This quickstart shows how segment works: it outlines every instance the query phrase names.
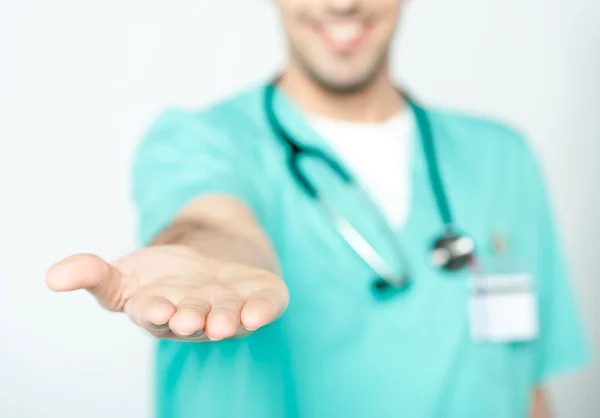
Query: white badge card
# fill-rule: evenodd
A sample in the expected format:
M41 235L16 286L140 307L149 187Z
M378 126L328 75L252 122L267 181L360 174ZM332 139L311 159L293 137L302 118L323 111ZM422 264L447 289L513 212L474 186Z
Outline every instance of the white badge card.
M529 274L503 274L499 275L491 275L475 278L472 282L469 305L471 330L471 335L474 341L483 342L509 342L526 341L534 339L538 336L539 327L538 318L538 305L532 278Z

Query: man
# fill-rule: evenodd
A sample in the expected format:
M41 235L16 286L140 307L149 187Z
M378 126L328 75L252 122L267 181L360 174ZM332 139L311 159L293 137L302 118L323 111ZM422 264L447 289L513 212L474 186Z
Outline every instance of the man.
M316 147L347 167L367 191L402 245L412 267L412 287L382 301L369 291L374 273L342 238L296 178L289 162L291 151L270 122L264 84L198 113L166 112L141 143L134 168L134 194L141 221L141 239L146 247L111 264L93 255L77 255L57 263L48 271L47 284L55 291L89 290L106 310L121 312L160 340L157 365L157 411L160 418L221 417L462 417L549 417L542 390L546 378L585 360L582 336L540 175L529 149L515 132L497 123L445 112L427 110L435 137L438 160L457 225L475 239L482 274L523 273L532 280L538 302L519 309L509 297L508 310L524 309L521 317L508 325L539 322L539 331L524 338L510 333L494 342L471 337L470 324L481 317L468 313L473 268L449 273L430 264L431 241L443 230L429 176L430 164L416 138L423 135L415 121L415 113L398 92L389 74L389 50L402 2L398 0L278 0L289 46L289 62L278 82L271 105L278 122L302 146ZM389 251L389 243L375 226L378 212L364 207L350 188L343 186L330 167L308 157L298 165L325 197L377 248Z

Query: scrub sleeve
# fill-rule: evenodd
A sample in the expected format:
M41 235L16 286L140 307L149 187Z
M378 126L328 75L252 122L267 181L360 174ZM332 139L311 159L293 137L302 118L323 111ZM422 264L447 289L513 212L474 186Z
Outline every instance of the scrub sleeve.
M536 264L539 298L542 302L539 307L540 317L540 335L537 342L534 370L534 383L541 384L550 377L585 364L588 358L587 347L569 277L569 273L562 246L563 240L558 231L553 215L548 191L543 178L543 173L534 156L534 152L527 147L526 177L530 183L529 187L530 193L526 198L531 199L537 219L532 220L538 224L532 226L532 232L536 231L536 243L538 247Z
M241 199L259 218L262 210L263 195L270 189L261 185L263 169L258 157L259 147L253 146L254 137L240 134L244 126L228 113L206 111L199 114L188 114L178 111L170 111L163 114L145 135L137 152L133 170L133 192L140 222L139 236L142 244L146 244L169 223L186 204L201 196L209 194L224 194ZM251 337L208 344L185 343L161 339L157 344L155 371L155 416L163 418L185 418L193 416L243 418L266 417L294 417L287 412L293 410L293 393L284 386L289 368L285 360L285 348L281 342L278 325L274 324Z
M211 128L206 116L187 114L177 110L171 110L162 114L143 139L137 153L133 170L133 193L139 216L141 242L145 244L170 223L180 210L193 199L206 194L226 194L240 199L255 212L260 210L260 190L255 179L257 171L257 158L253 155L251 147L246 147L242 138L236 139L236 135L224 135L222 130Z

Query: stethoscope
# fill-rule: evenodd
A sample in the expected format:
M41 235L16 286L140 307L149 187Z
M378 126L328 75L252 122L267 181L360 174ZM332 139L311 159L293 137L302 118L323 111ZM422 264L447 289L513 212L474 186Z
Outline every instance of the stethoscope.
M404 266L402 274L397 274L356 228L331 205L321 198L319 191L300 168L299 162L303 158L311 158L321 160L349 187L355 187L360 193L364 192L347 170L336 160L317 147L301 145L286 131L276 116L274 109L274 96L276 88L276 80L267 86L264 98L264 107L269 125L275 134L288 148L288 165L291 173L304 192L317 203L342 238L367 265L374 271L377 276L373 283L373 289L378 293L390 290L405 290L412 282L412 274L409 262L399 240L379 210L375 206L373 211L386 234L395 254ZM430 254L433 265L447 271L455 271L463 269L473 261L475 246L474 240L467 236L459 233L456 228L441 176L436 154L434 137L429 116L425 110L420 106L405 92L400 92L403 98L413 111L427 164L428 174L438 211L444 228L439 238L433 241ZM365 193L365 202L372 202Z

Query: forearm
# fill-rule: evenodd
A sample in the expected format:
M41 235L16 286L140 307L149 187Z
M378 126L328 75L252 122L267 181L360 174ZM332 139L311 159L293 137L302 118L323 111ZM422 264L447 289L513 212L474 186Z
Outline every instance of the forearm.
M249 211L240 203L230 198L216 197L211 197L198 200L186 208L172 223L156 236L150 246L174 244L187 246L208 257L222 261L246 265L275 272L279 269L273 249L266 236Z
M551 414L548 405L544 390L539 387L534 390L532 397L531 407L530 418L551 418Z

